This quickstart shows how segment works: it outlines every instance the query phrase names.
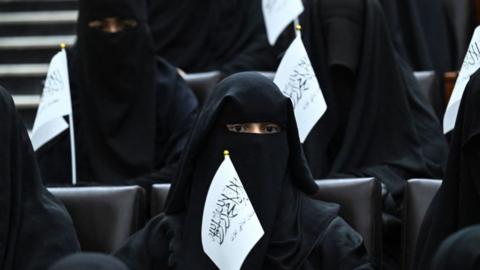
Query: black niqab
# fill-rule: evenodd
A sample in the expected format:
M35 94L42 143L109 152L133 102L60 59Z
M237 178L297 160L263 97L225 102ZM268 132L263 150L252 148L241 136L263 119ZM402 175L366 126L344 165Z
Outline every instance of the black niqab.
M146 5L144 1L130 0L115 1L111 0L91 1L81 0L79 4L78 39L69 59L70 77L76 136L78 177L80 182L94 182L106 184L120 184L136 178L132 183L170 180L175 174L180 153L186 141L186 134L194 120L197 101L175 69L162 59L155 57L152 40L146 18ZM66 154L68 150L68 138L64 136L62 150L51 150L48 145L38 153L43 173L48 183L67 183L70 175L66 168L70 168L69 159ZM136 27L127 28L115 33L109 33L88 26L89 22L109 17L114 17L124 20L133 20L137 23Z
M4 89L0 87L0 235L0 270L41 270L46 269L57 260L80 249L71 219L63 205L52 196L45 188L42 183L33 151L27 132L14 107L13 101Z
M442 241L455 232L468 226L480 223L480 182L480 173L478 163L480 155L480 115L478 109L478 105L480 101L480 70L472 75L463 96L452 137L446 175L439 190L431 203L424 219L417 243L414 265L415 269L428 269L432 258Z
M381 180L399 203L407 179L415 177L436 178L441 177L447 149L440 125L426 99L421 95L412 72L395 52L382 10L378 2L371 0L360 1L350 0L320 0L306 2L306 13L301 17L303 28L303 37L328 105L327 111L311 132L304 145L306 155L315 178L352 176L361 177L375 177Z
M178 259L174 269L218 269L203 251L201 241L201 226L204 204L211 181L223 159L223 150L229 150L234 165L249 197L265 233L247 257L241 269L313 269L309 257L316 250L322 254L314 258L319 269L336 269L340 264L350 270L360 266L371 269L360 237L343 221L339 218L337 205L314 200L308 196L315 193L318 189L307 166L301 147L291 101L283 95L272 81L257 73L239 73L226 79L218 85L214 93L207 101L197 121L184 156L180 173L171 189L164 216L157 217L125 247L115 254L130 264L131 269L152 269L161 265L167 249L178 247L173 256ZM234 133L227 130L226 124L264 122L279 124L283 131L273 134L258 134ZM181 235L178 240L162 245L159 237L172 234ZM147 247L147 255L134 251ZM325 252L333 252L334 256L325 257ZM332 227L336 228L334 233L328 233Z
M279 63L269 45L266 37L260 0L204 0L200 1L180 0L173 1L163 0L151 0L149 7L149 21L155 42L156 53L160 56L165 58L176 66L187 72L202 72L212 70L220 70L226 74L230 74L241 71L257 70L266 71L274 70Z
M174 186L166 212L172 214L184 208L186 212L184 243L184 258L179 265L179 269L191 269L195 266L204 269L217 269L205 254L201 246L200 232L204 202L212 179L223 158L223 149L229 149L234 164L264 229L265 234L244 262L242 269L262 269L271 265L281 266L286 269L295 269L305 262L311 250L330 222L338 214L335 206L324 205L320 202L314 203L302 193L313 194L317 188L310 175L301 151L295 120L287 116L293 116L292 104L271 81L259 74L245 73L229 77L216 87L215 95L210 98L200 116L187 153L189 159L185 161L179 178ZM227 130L226 123L272 122L281 125L283 132L266 135L233 133ZM302 217L302 207L309 209L315 208L319 212L313 217ZM312 219L303 223L303 218ZM269 200L264 198L268 192ZM278 226L280 219L282 226Z

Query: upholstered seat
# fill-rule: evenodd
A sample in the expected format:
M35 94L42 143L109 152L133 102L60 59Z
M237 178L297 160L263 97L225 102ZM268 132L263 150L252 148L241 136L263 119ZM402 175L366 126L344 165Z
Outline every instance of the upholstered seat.
M216 85L221 78L221 73L218 71L210 71L212 72L196 73L191 73L186 75L184 79L193 91L199 100L200 104L203 104L211 93L212 93Z
M411 265L418 236L424 217L433 198L440 187L442 182L441 180L423 179L413 179L408 181L405 192L404 204L403 223L402 243L403 257L403 269L411 269Z
M365 179L348 179L320 180L316 181L320 189L317 195L317 198L324 201L334 202L341 205L341 210L340 215L355 229L363 236L366 247L370 254L378 265L381 263L381 215L382 211L381 196L381 186L379 182L372 178ZM151 210L152 217L162 212L166 201L170 186L169 184L155 184L152 189Z
M109 253L120 247L125 240L132 234L143 226L145 222L145 191L141 188L137 186L125 186L121 187L73 187L49 188L49 191L56 197L63 202L72 218L83 251L91 251Z

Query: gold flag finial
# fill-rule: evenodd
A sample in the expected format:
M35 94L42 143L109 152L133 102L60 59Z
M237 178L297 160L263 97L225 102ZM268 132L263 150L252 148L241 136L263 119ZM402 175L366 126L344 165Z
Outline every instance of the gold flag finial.
M61 50L62 49L65 49L66 48L66 44L62 42L60 45Z
M224 150L224 152L223 153L225 157L229 157L230 155L230 154L228 150Z
M301 31L302 30L302 26L300 24L296 24L295 28L297 32L298 31Z

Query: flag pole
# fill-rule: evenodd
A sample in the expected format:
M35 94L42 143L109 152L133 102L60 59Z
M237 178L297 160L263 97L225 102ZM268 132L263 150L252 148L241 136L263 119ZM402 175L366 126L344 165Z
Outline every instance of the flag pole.
M295 35L297 37L299 37L301 32L301 27L298 16L294 21L294 25Z
M74 103L70 102L72 107L71 109L71 113L69 115L69 127L70 139L71 157L71 161L72 181L72 185L76 185L77 183L76 157L75 144L75 134L74 130L73 111L73 104ZM64 51L66 46L65 43L61 43L60 46L62 51ZM70 94L70 101L71 99L71 92Z

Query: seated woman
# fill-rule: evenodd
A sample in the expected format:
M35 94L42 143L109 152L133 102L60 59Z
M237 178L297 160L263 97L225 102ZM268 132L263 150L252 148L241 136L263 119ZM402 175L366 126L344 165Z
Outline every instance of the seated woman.
M253 0L203 0L199 1L183 0L150 0L149 9L149 23L151 27L155 45L156 53L188 73L218 70L225 74L230 74L242 71L258 70L263 71L271 71L275 70L279 62L275 52L271 48L267 40L262 11L261 1Z
M230 150L231 159L264 231L264 235L255 245L244 261L242 269L372 269L362 238L338 214L339 206L312 199L318 188L313 179L304 157L299 139L291 101L282 94L272 81L256 73L239 73L222 81L205 105L197 121L183 159L179 174L170 192L165 213L154 218L145 228L134 235L115 255L133 270L148 269L165 269L169 266L175 269L217 269L215 265L203 251L201 239L202 214L211 181L223 159L224 149Z
M155 57L152 38L146 20L146 5L144 1L132 0L119 0L115 1L103 0L96 1L80 0L79 5L79 17L77 27L78 37L76 45L69 54L69 69L76 139L78 178L79 182L110 184L150 184L157 181L169 181L175 174L180 153L185 145L187 133L191 128L196 114L197 100L175 69L162 59ZM37 152L44 181L49 184L70 184L70 146L67 133L59 137L43 147Z
M42 183L33 151L27 132L14 107L13 101L4 88L0 87L0 270L41 270L46 269L57 260L80 249L72 221L63 205L52 196L45 188Z
M480 170L478 164L480 157L480 112L477 107L480 102L480 69L472 75L463 95L451 141L449 158L445 177L439 190L432 201L426 214L421 228L415 252L414 269L430 269L433 256L442 242L452 234L468 226L480 224Z

